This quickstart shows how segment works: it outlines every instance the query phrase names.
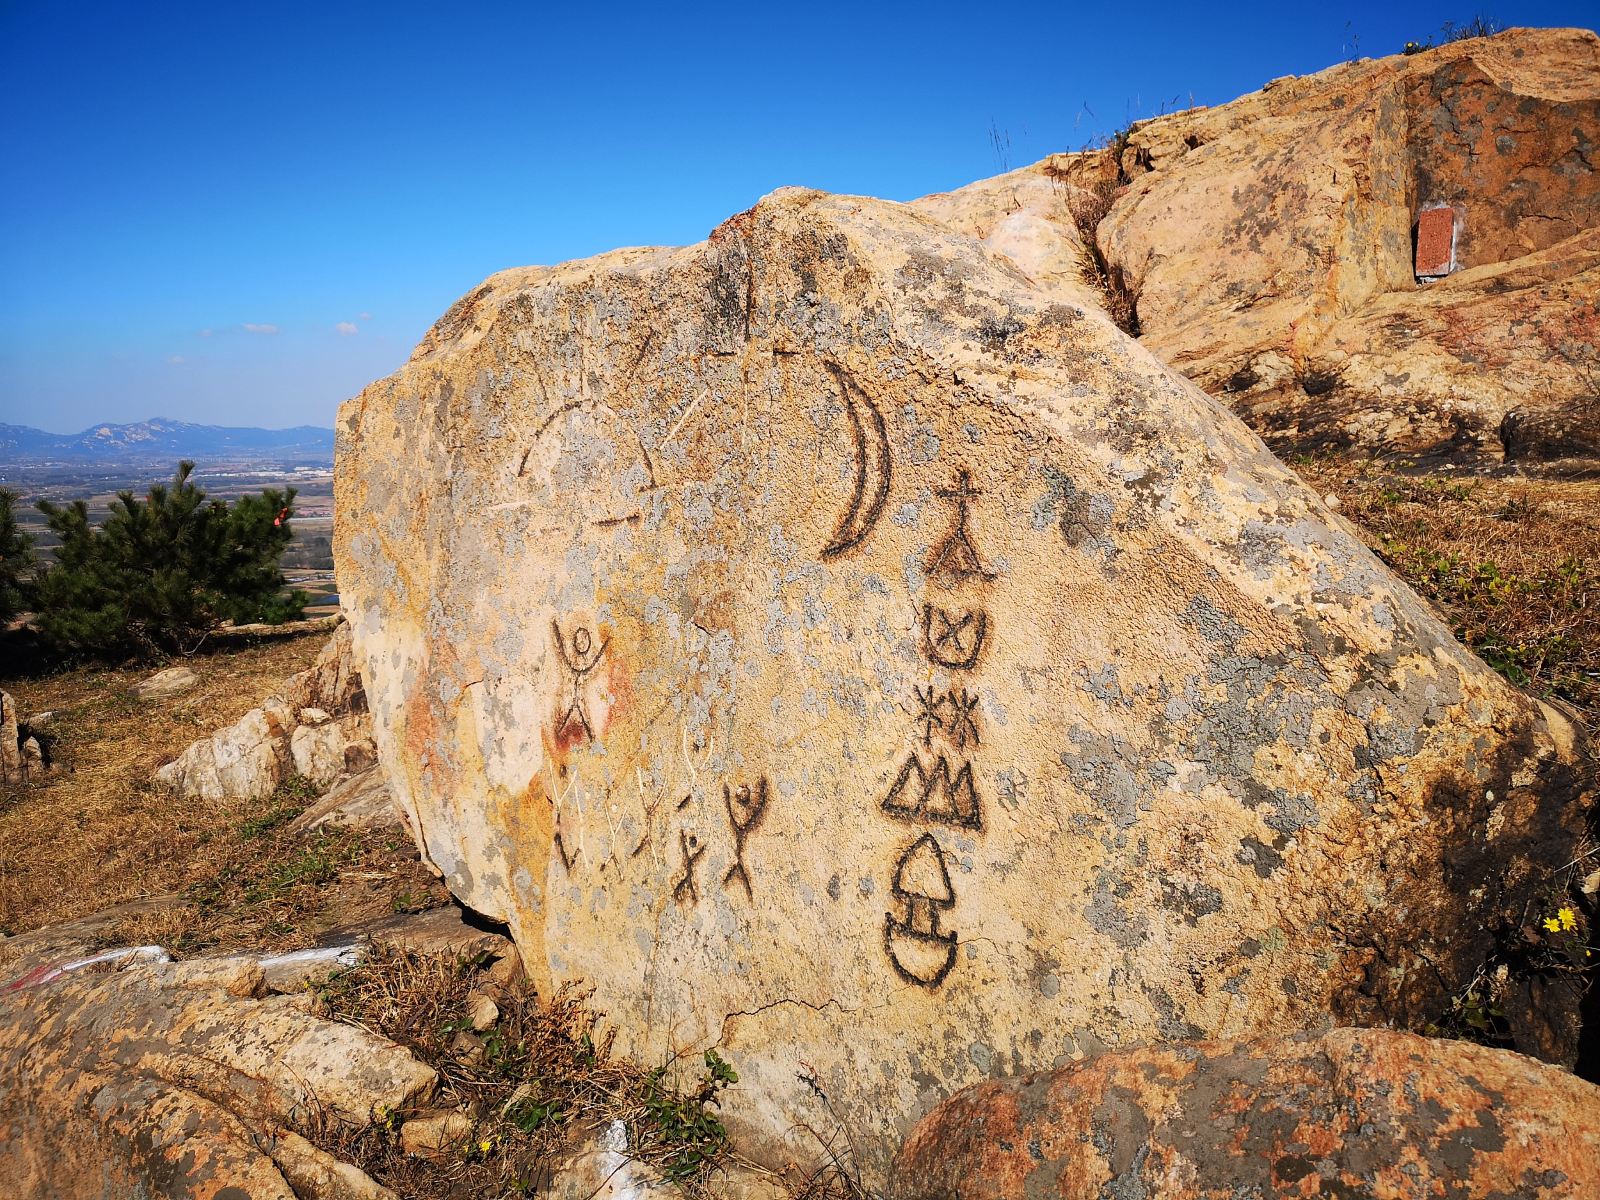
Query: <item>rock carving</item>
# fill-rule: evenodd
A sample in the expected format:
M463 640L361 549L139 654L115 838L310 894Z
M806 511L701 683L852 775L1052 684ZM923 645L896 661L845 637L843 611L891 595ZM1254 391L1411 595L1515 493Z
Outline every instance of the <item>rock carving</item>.
M872 400L853 386L841 370L830 365L830 370L838 384L851 428L855 460L853 494L850 506L839 522L832 537L820 554L824 560L835 558L858 546L873 529L881 515L889 493L892 473L892 459L885 421L881 411ZM864 407L869 420L864 425L861 412Z
M572 698L555 730L558 742L566 737L570 728L576 723L585 740L592 742L594 737L582 696L583 679L595 668L609 647L609 638L603 639L597 648L593 646L592 634L586 626L580 626L573 632L570 651L558 622L552 620L552 628L560 656L572 677Z
M904 851L896 867L892 884L892 895L906 904L904 920L886 912L883 938L890 961L902 979L927 988L938 988L955 963L957 933L942 931L940 914L954 906L955 898L943 852L932 833L924 833Z

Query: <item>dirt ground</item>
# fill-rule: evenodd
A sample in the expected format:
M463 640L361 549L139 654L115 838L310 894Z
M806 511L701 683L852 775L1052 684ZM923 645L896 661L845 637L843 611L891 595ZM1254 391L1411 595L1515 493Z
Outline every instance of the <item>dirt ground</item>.
M1456 636L1509 679L1538 696L1570 705L1594 728L1600 716L1600 479L1561 479L1471 475L1447 471L1424 473L1405 461L1322 457L1298 459L1291 464L1318 492L1338 497L1338 511L1355 525L1367 543L1441 614Z
M234 804L177 801L152 784L153 771L199 738L233 722L271 695L288 676L310 665L327 636L325 632L226 644L182 662L200 677L196 688L171 700L142 700L130 688L164 664L113 668L89 667L0 681L15 698L22 718L49 711L50 754L60 767L40 781L0 792L0 932L10 935L137 900L168 899L105 935L108 942L158 942L180 952L245 944L279 951L310 944L330 927L373 916L446 903L445 891L420 865L408 834L398 829L369 834L288 835L283 827L316 796L301 780L290 780L266 801Z

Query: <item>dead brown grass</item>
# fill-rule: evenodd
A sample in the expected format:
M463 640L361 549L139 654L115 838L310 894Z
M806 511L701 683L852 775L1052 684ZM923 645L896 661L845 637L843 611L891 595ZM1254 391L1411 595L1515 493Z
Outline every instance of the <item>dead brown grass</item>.
M90 914L132 900L180 892L186 903L130 918L99 935L107 940L157 942L182 950L250 943L277 950L307 944L329 924L391 910L404 895L419 907L443 901L442 889L422 870L406 837L397 833L290 838L280 828L311 796L292 785L261 805L178 802L152 784L152 771L195 740L233 722L274 692L288 676L310 665L328 635L321 632L234 646L184 661L201 679L196 689L169 701L140 701L129 690L154 667L81 668L38 677L0 681L24 714L53 710L51 751L62 769L37 782L0 792L0 928L10 934Z
M1360 531L1368 544L1439 611L1461 640L1507 678L1535 694L1569 703L1592 723L1600 714L1600 481L1468 476L1453 473L1420 474L1402 464L1344 457L1297 459L1294 466L1317 490L1338 496L1342 511Z
M428 1111L453 1110L470 1116L472 1131L456 1148L431 1159L405 1155L400 1130L413 1113L380 1113L378 1122L359 1130L328 1119L311 1120L303 1132L327 1151L356 1165L405 1200L475 1200L543 1194L573 1137L620 1119L627 1129L629 1153L681 1185L689 1196L718 1197L731 1158L714 1102L723 1087L738 1087L735 1074L718 1060L681 1060L651 1071L612 1056L612 1040L582 991L568 986L549 999L539 997L524 978L485 968L483 961L396 952L381 953L335 978L317 993L323 1014L360 1025L402 1044L440 1073L440 1087ZM830 1171L811 1176L793 1172L784 1185L806 1200L857 1200ZM500 1013L491 1028L473 1031L469 1015L474 992L492 997Z
M1101 294L1105 310L1119 329L1135 338L1140 337L1141 329L1138 313L1141 282L1122 265L1108 258L1099 240L1098 230L1129 182L1120 173L1120 155L1126 143L1124 131L1098 153L1099 160L1070 173L1055 172L1051 175L1065 191L1068 211L1080 235L1085 251L1084 274L1087 282Z

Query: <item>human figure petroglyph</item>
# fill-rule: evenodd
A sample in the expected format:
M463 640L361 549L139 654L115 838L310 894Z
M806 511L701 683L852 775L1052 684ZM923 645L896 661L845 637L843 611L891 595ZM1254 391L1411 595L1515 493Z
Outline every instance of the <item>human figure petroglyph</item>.
M980 697L964 688L947 692L945 702L950 714L945 723L945 731L951 743L959 749L965 749L969 744L976 745L981 741L974 715Z
M602 640L598 647L594 647L592 634L586 626L579 626L573 631L570 649L557 621L552 620L552 628L559 655L572 677L571 700L556 728L558 742L575 722L581 729L584 739L593 742L594 736L582 694L585 677L592 672L608 649L609 637Z
M753 899L753 891L744 856L746 842L750 833L761 823L766 811L769 793L767 780L763 776L754 790L747 784L741 784L735 789L724 788L725 807L734 836L734 862L723 877L724 887L736 880L741 883L749 899Z
M676 882L672 894L676 901L697 904L699 900L699 895L696 872L700 858L705 854L706 850L695 834L680 830L679 836L682 855L682 874Z
M974 716L980 697L964 688L939 693L933 686L912 685L919 709L914 721L923 747L930 748L936 731L958 749L979 744L981 740Z

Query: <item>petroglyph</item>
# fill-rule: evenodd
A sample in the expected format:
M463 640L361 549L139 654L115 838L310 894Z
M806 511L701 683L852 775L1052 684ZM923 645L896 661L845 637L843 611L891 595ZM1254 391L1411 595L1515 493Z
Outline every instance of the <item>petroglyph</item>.
M725 887L736 880L743 886L748 900L753 898L753 891L744 855L749 834L760 824L766 812L768 801L768 781L763 776L753 791L747 783L730 790L725 784L723 790L726 811L735 840L734 861L724 876L723 883Z
M571 699L556 727L555 734L558 742L564 741L575 723L585 741L593 741L594 733L588 717L583 695L584 680L598 664L609 646L609 638L603 639L598 646L594 646L591 632L585 625L574 629L570 650L557 620L552 620L551 626L560 657L571 676Z
M902 980L932 989L942 984L955 963L957 932L941 930L941 914L954 906L955 898L943 851L932 834L926 832L907 847L896 864L891 889L892 895L905 904L903 917L885 913L884 945L892 965Z
M889 494L893 469L891 449L886 424L881 410L871 399L854 386L842 371L830 364L829 369L837 384L851 429L854 458L852 500L821 555L824 560L835 558L860 545L872 531L881 515ZM868 419L861 419L863 408Z

